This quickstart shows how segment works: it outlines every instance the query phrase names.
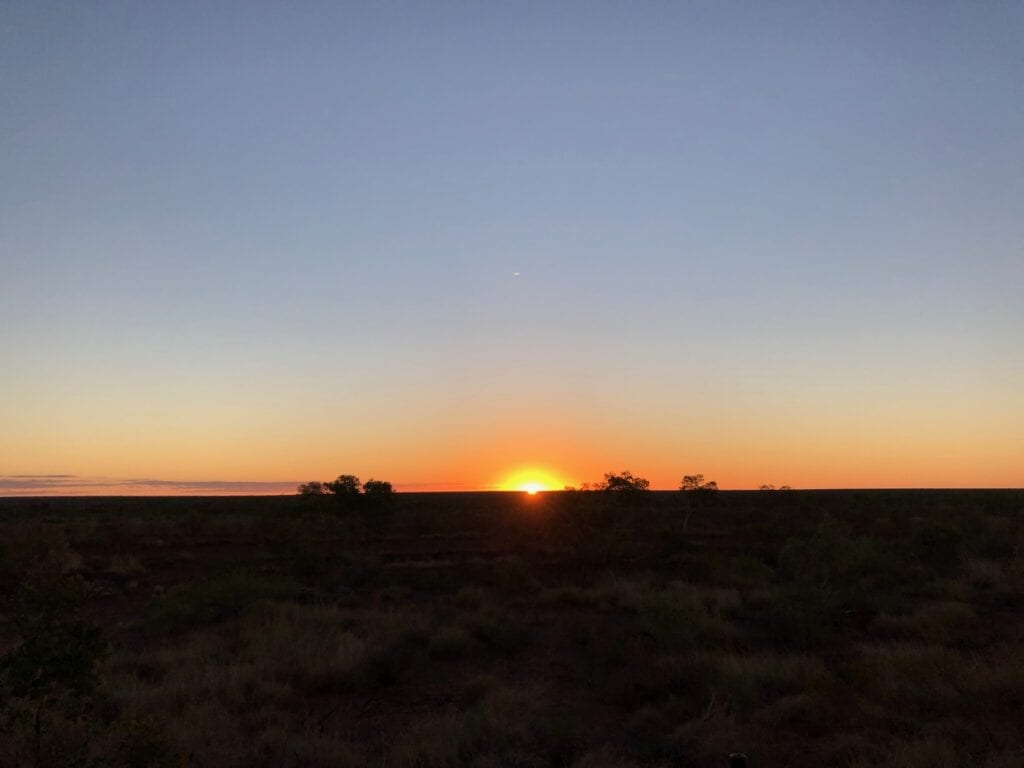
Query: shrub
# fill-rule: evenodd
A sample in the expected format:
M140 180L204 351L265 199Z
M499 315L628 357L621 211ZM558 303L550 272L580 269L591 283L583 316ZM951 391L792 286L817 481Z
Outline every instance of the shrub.
M360 494L361 484L357 476L352 475L342 474L333 481L325 484L328 490L338 496L351 496Z
M309 497L314 497L326 495L329 491L327 485L318 481L311 481L298 486L297 491L299 495Z
M373 499L381 499L388 498L394 495L394 491L391 482L371 479L363 483L363 491L368 498Z
M703 474L698 474L694 475L688 475L684 476L681 482L679 490L689 492L713 492L718 491L718 485L716 481L705 481ZM763 487L762 490L767 490Z
M594 485L595 490L600 490L614 492L629 492L648 491L650 483L647 479L633 475L628 469L618 473L611 472L605 473L603 481Z

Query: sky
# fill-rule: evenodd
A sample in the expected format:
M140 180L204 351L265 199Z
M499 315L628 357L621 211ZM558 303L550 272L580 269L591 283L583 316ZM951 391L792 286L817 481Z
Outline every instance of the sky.
M534 478L547 488L598 480L605 471L630 470L663 489L698 471L727 489L786 483L796 487L1020 487L1024 485L1024 9L1020 2L552 3L199 3L0 3L0 493L288 493L297 482L350 473L420 490L510 488Z

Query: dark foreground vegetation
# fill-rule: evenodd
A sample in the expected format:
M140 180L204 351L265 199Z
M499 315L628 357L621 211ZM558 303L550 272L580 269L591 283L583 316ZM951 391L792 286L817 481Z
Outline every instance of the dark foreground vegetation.
M324 497L0 500L0 766L378 766L392 768L574 766L723 766L730 751L748 752L752 766L1008 767L1024 765L1024 492L804 492L696 493L405 494L351 511Z

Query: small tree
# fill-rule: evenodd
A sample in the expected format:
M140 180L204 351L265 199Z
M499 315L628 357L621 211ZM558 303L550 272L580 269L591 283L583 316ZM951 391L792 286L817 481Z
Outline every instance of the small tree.
M680 491L694 491L713 492L718 490L717 482L713 481L709 481L705 482L702 474L688 475L683 477L680 487Z
M647 479L633 475L630 471L626 470L619 473L605 473L603 482L598 486L600 490L616 492L629 492L648 491L650 483Z
M766 492L774 491L776 487L772 484L761 484L758 489L759 491Z
M389 495L394 493L393 487L391 482L371 479L363 483L363 491L368 495L374 496Z
M700 503L688 502L682 530L687 531L690 517L697 506L705 506L705 500L709 501L714 498L713 494L718 491L717 481L705 481L703 474L685 475L681 481L680 490L688 494L694 494L690 498Z
M297 491L299 495L309 497L322 496L327 494L330 491L324 483L317 481L313 481L299 485Z
M344 498L351 498L360 495L361 484L357 476L351 475L339 475L336 480L325 484L328 490L340 499Z
M391 498L395 494L391 482L371 479L363 483L363 491L368 500L381 501Z

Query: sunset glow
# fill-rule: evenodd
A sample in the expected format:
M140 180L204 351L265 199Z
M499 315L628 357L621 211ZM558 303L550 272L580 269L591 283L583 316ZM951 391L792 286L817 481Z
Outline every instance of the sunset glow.
M243 15L217 4L194 14L174 3L131 3L73 13L29 3L0 8L0 49L4 49L0 268L0 495L287 493L295 484L349 473L391 481L401 491L558 491L627 467L659 490L677 488L683 474L701 473L724 488L1021 487L1024 483L1024 259L1020 255L1024 114L1019 4L963 4L935 13L926 5L671 4L528 5L257 4Z
M517 491L524 492L529 495L534 495L539 492L555 490L561 490L566 484L558 479L554 473L546 470L534 468L527 468L517 470L504 479L497 487L500 490Z

